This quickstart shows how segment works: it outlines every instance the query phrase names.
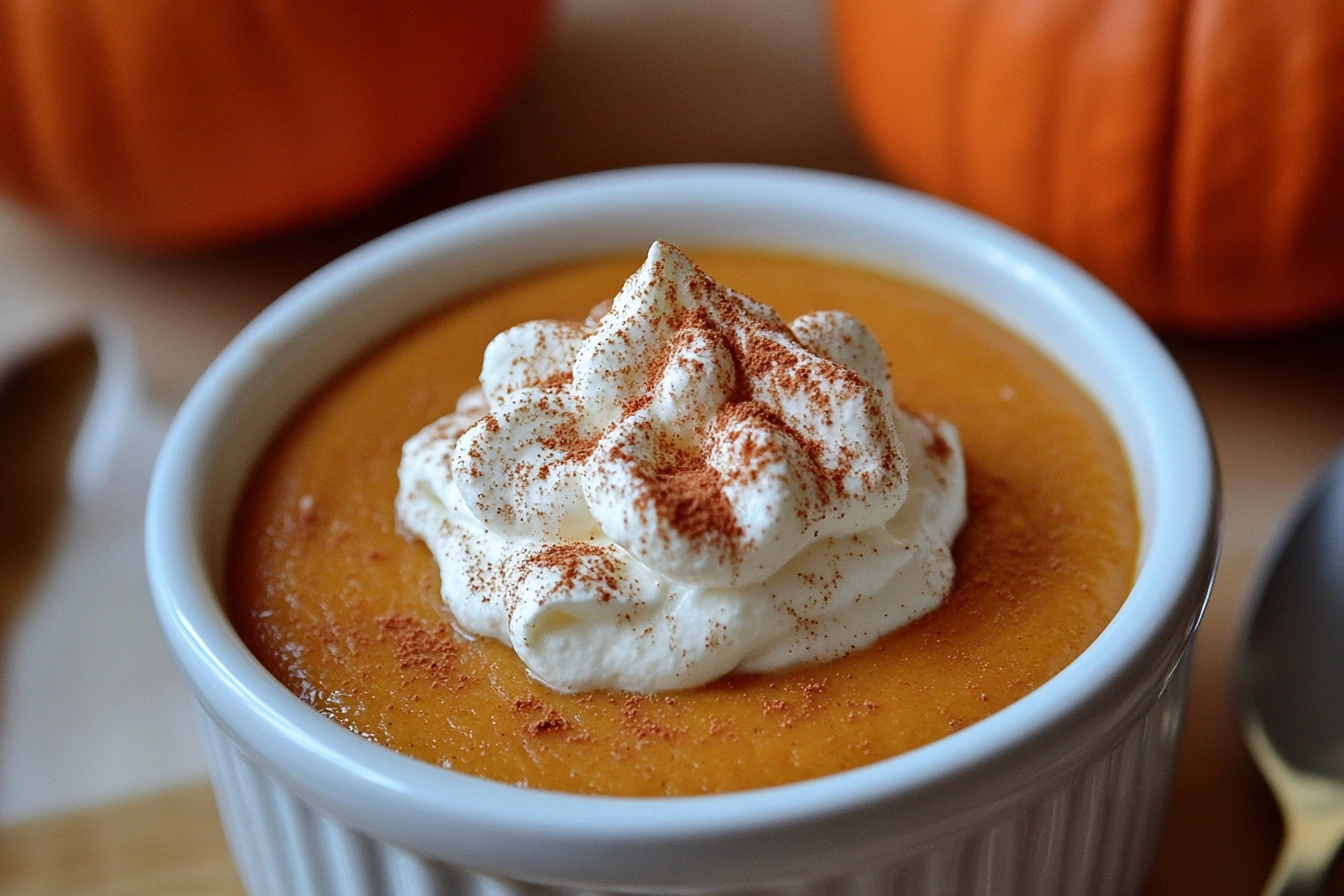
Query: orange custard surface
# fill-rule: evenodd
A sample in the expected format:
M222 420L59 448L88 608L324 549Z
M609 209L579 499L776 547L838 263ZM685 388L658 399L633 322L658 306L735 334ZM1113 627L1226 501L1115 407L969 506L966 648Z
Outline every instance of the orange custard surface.
M492 640L459 636L440 600L437 569L426 546L398 534L393 506L401 444L424 425L452 410L460 393L476 384L483 349L494 335L515 324L536 318L578 319L616 292L642 259L633 255L547 270L467 297L411 326L334 378L284 428L257 467L239 507L230 545L227 589L232 621L248 647L284 685L319 711L370 740L436 765L521 786L607 795L682 795L739 790L802 780L860 766L921 746L986 717L1048 680L1087 647L1115 614L1133 583L1139 539L1138 515L1127 463L1114 432L1091 400L1051 362L988 319L929 288L847 265L795 256L694 250L690 256L715 279L776 308L786 320L816 309L853 312L878 336L891 363L897 400L957 425L966 455L970 516L954 547L957 570L953 591L938 609L863 650L829 663L761 675L732 675L695 689L646 696L607 691L562 695L533 680L510 648Z

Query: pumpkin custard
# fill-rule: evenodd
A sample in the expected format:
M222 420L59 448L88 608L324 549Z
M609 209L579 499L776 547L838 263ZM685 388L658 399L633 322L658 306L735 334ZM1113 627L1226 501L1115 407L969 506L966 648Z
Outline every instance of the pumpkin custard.
M656 243L648 258L594 260L536 274L466 297L396 336L337 376L288 423L261 461L239 506L229 553L229 610L242 639L276 677L310 705L364 737L430 763L521 786L612 795L686 795L770 786L853 768L920 746L992 714L1054 675L1095 639L1125 599L1135 571L1139 524L1125 456L1103 415L1062 372L1024 343L974 311L927 288L843 264L783 255L712 251L694 253L713 280L672 247ZM543 317L583 323L529 323Z

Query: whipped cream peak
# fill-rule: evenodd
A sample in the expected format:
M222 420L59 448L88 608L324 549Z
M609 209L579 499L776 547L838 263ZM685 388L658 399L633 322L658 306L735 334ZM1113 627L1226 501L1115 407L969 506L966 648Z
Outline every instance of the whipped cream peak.
M964 475L955 430L943 423L910 415L893 401L885 356L872 333L851 314L819 311L786 324L773 309L715 282L675 247L659 241L616 296L582 323L532 321L497 335L484 352L480 389L464 394L456 412L426 428L405 445L397 506L400 525L427 542L439 562L444 597L463 629L509 641L538 678L562 691L602 687L647 691L692 686L726 673L832 658L861 646L936 604L951 584L950 544L965 515Z

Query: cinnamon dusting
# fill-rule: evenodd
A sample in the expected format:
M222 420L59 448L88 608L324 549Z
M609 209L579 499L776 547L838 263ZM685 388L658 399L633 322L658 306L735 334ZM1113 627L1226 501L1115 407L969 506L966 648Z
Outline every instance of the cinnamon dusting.
M390 640L398 669L415 677L426 676L433 687L461 684L457 664L458 642L448 623L441 623L431 628L415 617L404 614L390 614L375 618L378 629L377 639L381 641Z
M743 535L735 513L724 492L724 482L720 472L708 464L703 456L684 454L646 480L648 496L659 516L684 537L693 541L707 539L721 546L731 554L737 550Z

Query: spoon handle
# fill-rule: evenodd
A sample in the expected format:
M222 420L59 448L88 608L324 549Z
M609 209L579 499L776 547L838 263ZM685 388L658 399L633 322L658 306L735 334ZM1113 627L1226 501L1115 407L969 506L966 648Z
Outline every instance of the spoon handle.
M1285 812L1285 834L1283 843L1262 896L1316 896L1321 892L1327 875L1344 839L1344 803L1340 803L1337 798L1333 808L1325 807L1319 812L1302 811L1303 807L1300 803L1296 812Z

